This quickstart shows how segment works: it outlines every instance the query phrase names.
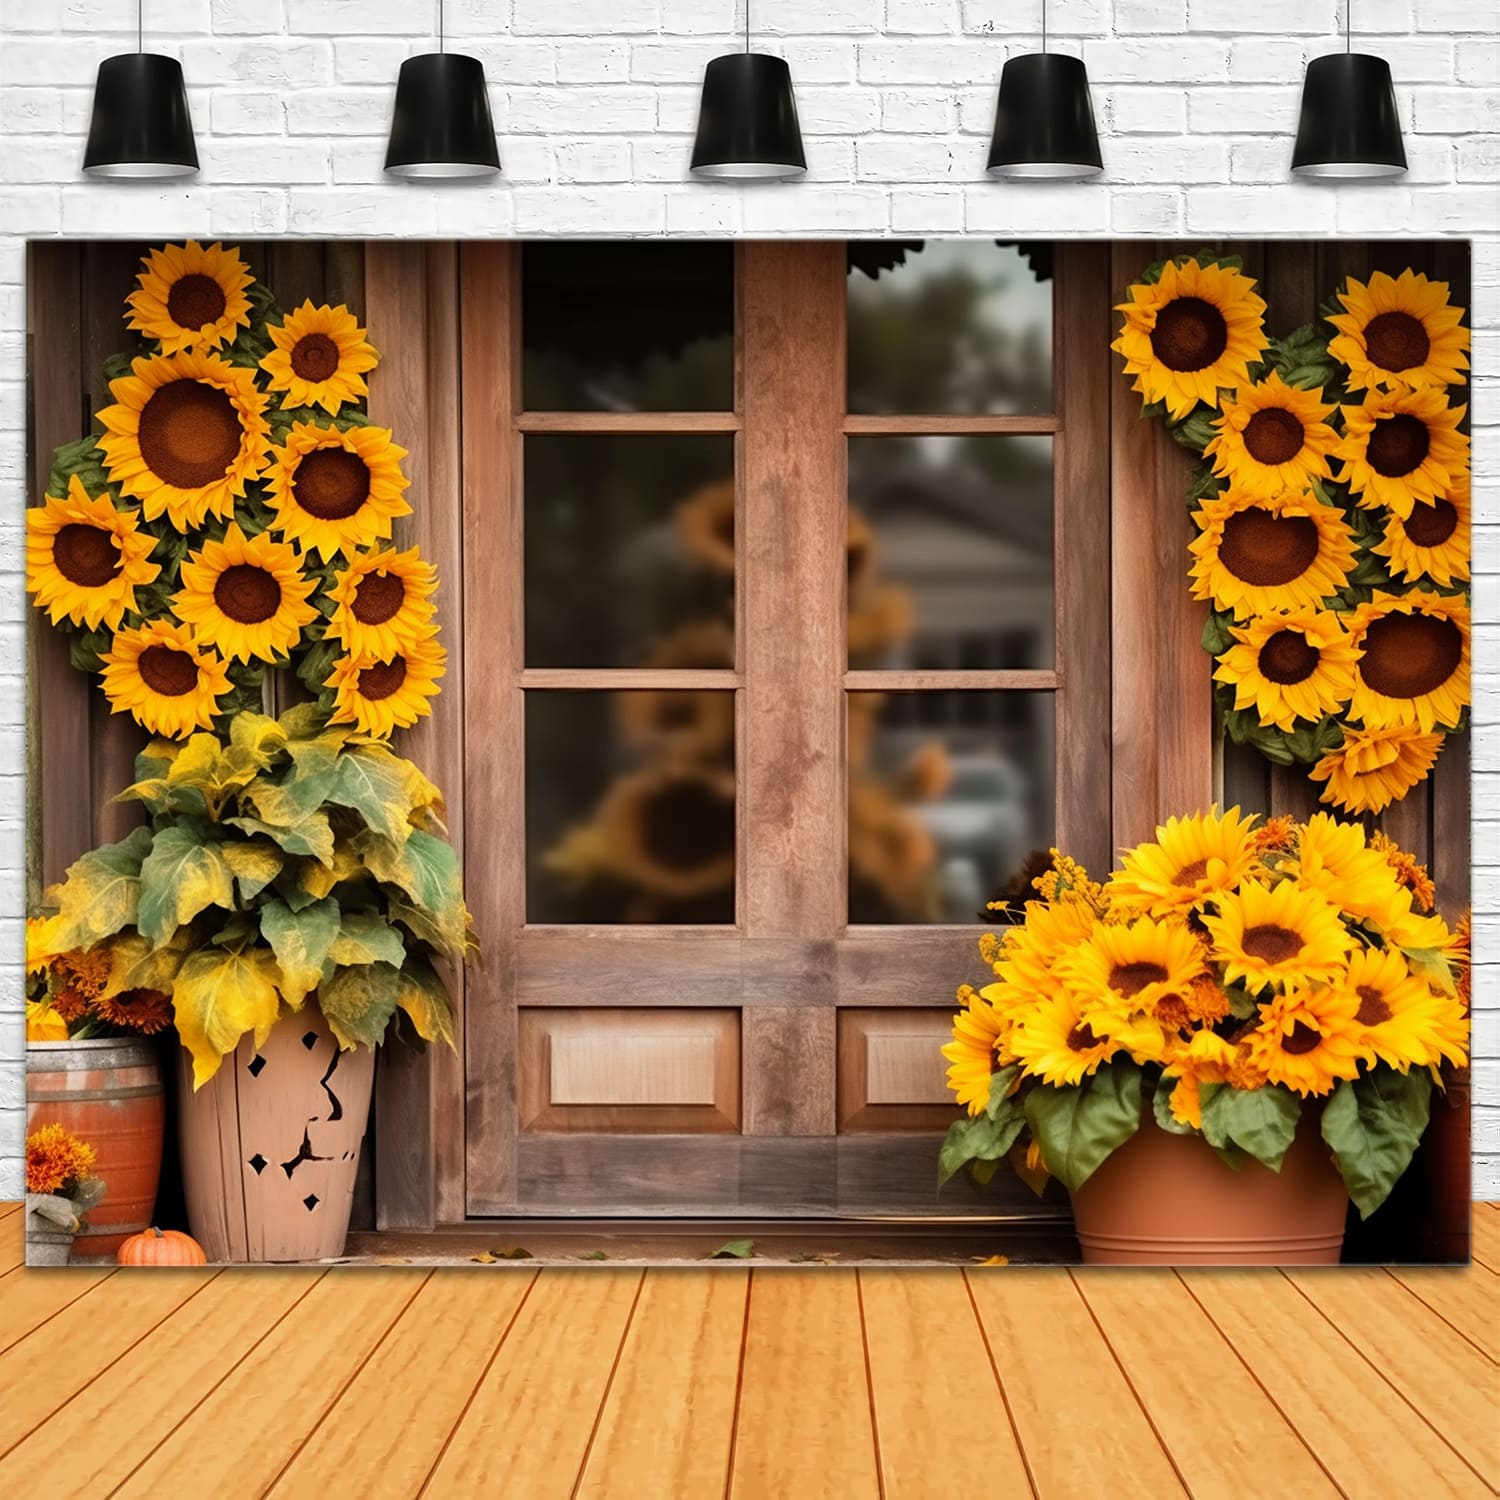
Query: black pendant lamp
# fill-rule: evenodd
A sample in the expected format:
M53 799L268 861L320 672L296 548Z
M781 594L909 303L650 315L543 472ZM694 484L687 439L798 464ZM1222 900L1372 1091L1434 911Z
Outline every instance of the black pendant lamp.
M389 175L410 179L468 179L499 173L500 163L482 62L472 56L445 53L443 1L438 0L438 51L407 58L400 68L384 170Z
M697 131L690 167L692 174L703 179L748 181L785 179L801 176L806 169L790 71L784 58L750 51L750 0L746 0L745 50L712 58L705 70Z
M1298 131L1291 164L1292 174L1306 178L1367 179L1400 175L1407 166L1390 69L1383 57L1352 53L1351 0L1345 0L1346 52L1322 55L1310 61L1305 74Z
M177 58L143 52L142 2L137 0L138 51L106 58L98 66L90 130L83 162L83 173L95 178L130 180L183 177L197 173L199 166L182 69Z
M988 174L1000 178L1050 180L1081 178L1098 174L1103 168L1085 66L1080 58L1047 52L1046 0L1042 0L1042 51L1008 59L1002 69L994 129L987 165Z

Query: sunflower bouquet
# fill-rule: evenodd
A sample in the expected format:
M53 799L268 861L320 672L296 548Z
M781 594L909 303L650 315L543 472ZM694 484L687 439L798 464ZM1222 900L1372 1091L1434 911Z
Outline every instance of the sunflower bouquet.
M1429 775L1446 735L1466 728L1470 661L1469 439L1461 429L1466 407L1449 399L1465 379L1469 334L1445 284L1413 271L1347 279L1321 320L1275 340L1265 331L1266 304L1237 257L1201 254L1152 265L1129 291L1115 348L1145 401L1144 414L1162 418L1176 440L1199 456L1188 497L1198 534L1190 547L1192 596L1211 605L1202 644L1216 658L1215 691L1226 733L1282 765L1307 765L1324 802L1350 813L1378 813Z
M170 996L159 989L140 987L120 989L111 986L111 963L108 951L47 951L48 916L42 913L27 920L27 962L26 1036L29 1043L120 1036L155 1036L171 1024Z
M82 1227L83 1217L104 1195L105 1182L95 1175L96 1155L93 1147L67 1131L62 1125L45 1124L27 1134L25 1144L26 1205L29 1230L35 1221L72 1235Z
M46 495L27 515L27 588L53 624L70 634L73 666L97 675L113 712L130 714L150 734L176 740L223 724L238 710L262 707L265 672L293 666L331 720L384 738L428 713L446 664L434 617L435 572L416 552L391 545L393 521L410 513L400 445L366 416L367 381L379 357L347 307L305 303L285 314L233 249L191 241L151 251L127 300L127 325L143 342L105 363L112 403L98 412L93 433L56 451Z
M1101 883L1059 852L1007 926L979 943L994 980L979 990L962 985L947 1057L949 1086L968 1113L950 1129L940 1157L940 1182L964 1168L986 1183L1005 1159L1040 1193L1050 1174L1074 1191L1150 1117L1164 1131L1201 1137L1233 1167L1251 1157L1278 1171L1305 1111L1311 1109L1352 1198L1366 1217L1382 1203L1409 1162L1427 1123L1432 1086L1443 1087L1442 1068L1467 1064L1467 925L1453 931L1433 909L1433 887L1423 867L1387 839L1320 812L1302 824L1283 818L1259 824L1235 809L1170 820Z

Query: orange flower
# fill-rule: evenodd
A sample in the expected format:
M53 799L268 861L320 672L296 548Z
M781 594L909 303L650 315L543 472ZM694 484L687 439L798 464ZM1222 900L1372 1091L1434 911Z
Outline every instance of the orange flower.
M1420 911L1430 912L1435 908L1436 896L1435 885L1426 867L1384 833L1378 830L1370 837L1370 847L1382 854L1402 885L1412 893L1414 903Z
M118 1028L142 1035L155 1035L171 1024L173 1018L168 995L157 990L136 988L100 997L95 1003L95 1008L101 1019Z
M26 1189L28 1193L57 1194L77 1187L92 1176L96 1158L93 1148L70 1134L58 1123L43 1126L26 1137Z
M75 1021L91 1008L106 985L110 971L110 959L107 952L72 951L55 957L49 965L49 979L53 1009L67 1022Z

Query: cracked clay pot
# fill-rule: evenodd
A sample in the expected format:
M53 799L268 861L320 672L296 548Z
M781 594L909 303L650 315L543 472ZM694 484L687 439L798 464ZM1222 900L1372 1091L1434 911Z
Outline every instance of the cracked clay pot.
M194 1093L191 1060L186 1051L179 1052L181 1162L189 1225L211 1262L290 1262L323 1260L343 1254L362 1140L368 1115L376 1057L369 1046L341 1052L315 1004L308 1004L298 1013L281 1018L260 1050L247 1036L210 1081Z

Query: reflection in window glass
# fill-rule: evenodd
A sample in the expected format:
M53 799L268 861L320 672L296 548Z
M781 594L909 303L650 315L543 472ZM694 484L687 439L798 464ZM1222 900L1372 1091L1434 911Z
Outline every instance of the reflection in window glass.
M526 693L526 814L527 920L532 923L733 923L735 862L734 697L733 691L548 691Z
M528 243L522 250L523 405L527 410L733 410L734 247L726 243L610 243Z
M854 437L849 440L849 664L855 668L894 667L936 670L1046 669L1053 664L1053 539L1052 440L1046 437L917 435Z
M860 414L1046 413L1052 409L1052 386L1050 246L975 240L931 240L904 245L850 245L848 285L848 410Z
M726 660L719 644L732 629L735 552L735 506L732 435L602 435L550 434L527 436L524 446L526 664L531 667L732 667L732 634Z
M1032 857L1055 843L1054 698L1050 693L900 692L884 693L848 694L849 830L849 920L853 923L980 922L986 901L1016 898Z

